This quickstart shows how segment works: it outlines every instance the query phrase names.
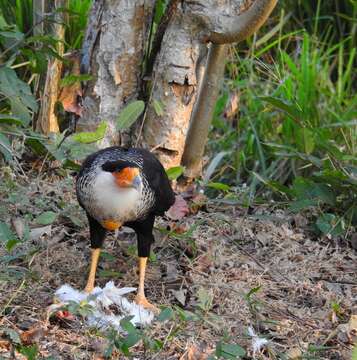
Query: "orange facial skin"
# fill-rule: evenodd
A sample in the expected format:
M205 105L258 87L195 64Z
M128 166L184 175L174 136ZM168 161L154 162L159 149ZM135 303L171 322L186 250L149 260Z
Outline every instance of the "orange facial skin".
M115 177L115 181L119 187L128 187L132 186L132 183L134 179L137 175L139 175L139 168L127 167L118 172L114 172L111 174Z

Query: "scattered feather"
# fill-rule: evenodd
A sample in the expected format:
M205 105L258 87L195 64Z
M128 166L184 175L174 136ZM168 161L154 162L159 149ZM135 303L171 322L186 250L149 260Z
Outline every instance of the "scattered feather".
M71 301L79 304L85 301L91 306L92 310L86 317L87 323L88 325L102 329L109 327L113 327L119 331L123 331L120 325L120 321L126 317L131 317L131 321L134 326L142 326L149 325L152 321L154 317L153 313L145 309L141 306L133 302L131 302L123 296L136 290L136 288L127 287L121 288L117 288L111 280L102 288L98 287L94 288L91 294L79 291L66 284L60 287L55 293L55 295L62 304L62 306L70 303ZM110 307L114 305L116 309L116 313L114 313Z
M248 333L250 337L251 335L252 340L253 356L263 348L268 342L268 340L264 338L259 337L255 332L253 328L254 327L249 326L248 329Z

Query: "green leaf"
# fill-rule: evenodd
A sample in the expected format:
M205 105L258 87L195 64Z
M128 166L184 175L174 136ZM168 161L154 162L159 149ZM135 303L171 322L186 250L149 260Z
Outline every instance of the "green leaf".
M21 340L19 334L17 332L10 328L3 328L3 333L10 339L13 344L17 345L21 344Z
M155 111L158 116L163 116L164 114L163 104L159 101L155 99L153 99L153 106Z
M11 251L17 244L21 242L20 240L15 238L16 239L12 239L8 240L5 246L8 252L12 252Z
M124 330L129 333L135 332L137 331L135 327L131 322L130 319L133 317L125 317L120 321L120 325L123 329Z
M100 123L96 130L93 132L82 132L74 134L71 138L76 141L82 143L86 144L95 142L100 140L104 138L107 128L107 123L105 122L101 122L103 123Z
M46 211L37 217L36 220L37 224L43 225L47 225L52 224L55 220L57 216L57 214L51 211Z
M129 129L132 124L136 121L143 112L145 108L145 104L143 101L139 100L133 102L129 104L123 109L121 111L117 121L117 130L122 130Z
M305 128L299 128L297 132L296 142L298 147L300 151L304 152L309 155L312 153L315 147L314 133L309 129L304 127Z
M9 162L11 161L13 157L12 150L10 142L6 136L0 132L0 151L3 155L6 161Z
M134 333L129 333L125 339L124 340L124 345L128 348L132 347L133 346L139 342L141 338L141 335L137 332L132 332Z
M321 232L325 234L329 234L333 236L337 236L343 234L344 230L344 223L343 219L339 218L333 214L329 213L325 213L317 219L316 224L316 225Z
M289 210L296 213L300 211L308 208L317 206L318 202L314 199L300 199L302 200L297 200L292 202L289 206Z
M63 87L72 85L78 82L87 81L92 79L93 78L91 75L87 74L75 75L71 74L66 76L60 81L60 86Z
M117 261L117 257L105 251L102 251L100 255L101 259L103 259L111 262L112 261Z
M259 286L255 287L249 290L249 291L246 295L245 293L245 297L247 300L251 300L250 299L252 296L253 295L259 291L260 291L260 290L262 286Z
M236 344L230 344L222 342L219 342L216 346L216 356L226 359L235 359L246 356L246 352L240 345Z
M8 38L10 39L14 39L18 41L22 41L24 38L24 34L20 32L16 31L1 31L0 33L0 37Z
M198 299L198 307L200 308L204 311L209 311L212 306L213 302L213 295L209 293L206 289L202 288L199 288L197 295Z
M25 123L26 126L31 119L29 111L30 110L34 112L37 111L38 106L35 98L32 93L29 85L18 77L16 72L12 69L5 66L0 68L0 93L10 100L11 107L12 113L20 117Z
M181 309L182 308L176 307L175 308L175 309L181 320L186 321L197 321L199 318L196 314L190 311Z
M294 179L292 190L298 201L299 200L312 199L334 206L336 202L336 196L332 187L322 183L316 183L310 179L306 178L298 177Z
M157 26L159 24L160 20L164 13L165 12L166 2L165 0L157 0L155 6L154 22Z
M269 103L280 110L284 111L285 113L295 120L299 121L303 114L302 113L300 109L296 106L292 104L288 104L277 98L268 96L269 97L259 97L261 100Z
M165 307L160 313L157 318L158 321L163 322L168 320L172 318L173 316L173 310L171 308Z
M357 360L357 342L354 346L352 353L352 360Z
M23 123L21 119L22 118L8 114L0 114L0 124L9 124L22 125Z
M226 154L227 156L227 152L223 151L221 152L219 152L212 160L207 168L203 177L203 182L206 183L207 183L214 173L217 167L225 156Z
M98 271L98 277L103 278L109 278L111 279L116 278L120 278L124 275L120 272L109 270L104 270L102 269Z
M166 173L169 179L171 180L175 180L183 174L185 169L183 166L175 166L177 167L172 167L166 170Z
M145 336L143 339L144 344L145 348L148 348L154 352L156 352L162 349L163 347L163 342L157 339L152 339L148 337Z
M223 183L217 182L211 182L206 185L209 187L217 190L228 191L232 188L228 185Z
M26 357L27 360L36 360L38 353L38 349L37 345L31 345L31 346L24 347L26 346L20 346L18 349L19 352Z
M0 242L6 243L12 240L17 240L16 236L13 233L8 225L4 222L0 222Z

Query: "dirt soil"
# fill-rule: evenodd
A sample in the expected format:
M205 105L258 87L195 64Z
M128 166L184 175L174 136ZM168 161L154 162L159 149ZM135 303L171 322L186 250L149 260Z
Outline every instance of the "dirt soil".
M257 207L248 215L246 209L207 201L204 207L177 221L161 219L156 222L154 256L148 267L146 286L147 297L156 304L182 308L196 314L193 320L182 320L179 316L165 322L155 321L145 332L149 337L162 341L162 349L155 352L146 350L141 342L130 349L135 359L165 359L202 360L213 354L219 341L239 345L247 351L245 359L350 359L357 332L357 253L346 242L323 238L314 238L306 229L306 221L303 216L287 214L271 208ZM27 174L20 177L4 173L0 193L0 218L13 226L13 231L20 235L29 223L29 240L15 246L9 253L4 246L0 247L0 359L26 359L16 351L16 338L9 336L9 329L14 330L24 344L37 344L40 358L69 359L103 359L103 354L108 346L108 338L95 329L88 329L79 316L72 320L55 317L46 322L47 308L52 303L55 290L65 282L80 290L85 284L89 261L88 231L83 213L78 206L74 196L73 179L31 177ZM108 237L98 271L97 284L102 285L112 279L118 286L136 286L135 235L126 228ZM268 343L254 354L248 328L252 328L257 336L267 339ZM36 223L36 218L46 210L59 214L53 223L46 225ZM120 359L125 357L115 350L111 358Z

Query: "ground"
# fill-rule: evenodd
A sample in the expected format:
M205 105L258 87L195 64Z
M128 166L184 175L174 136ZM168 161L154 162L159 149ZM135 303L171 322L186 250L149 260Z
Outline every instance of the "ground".
M290 214L270 207L259 206L250 210L207 200L203 207L191 206L192 212L177 222L162 218L156 222L154 254L149 265L146 284L147 296L154 303L174 308L174 319L163 322L155 321L144 333L151 339L159 340L160 348L155 351L146 350L141 341L130 349L135 359L205 359L227 344L239 344L246 352L246 359L253 358L252 338L248 333L249 326L258 336L268 339L266 346L253 355L258 359L350 359L357 328L356 324L357 306L356 252L344 242L326 238L317 238L308 231L303 215ZM0 217L9 224L11 219L18 235L26 229L25 222L30 225L28 240L16 245L10 252L3 246L0 250L0 358L9 359L16 348L21 350L16 333L24 345L37 344L39 359L51 356L56 359L101 359L109 344L109 337L94 329L88 329L79 316L72 320L55 317L46 322L46 310L53 300L54 291L65 282L77 288L84 288L89 261L88 231L83 214L74 197L73 178L43 175L40 168L15 176L9 169L3 173L0 195ZM135 235L126 228L108 237L97 277L99 286L110 280L121 286L136 286ZM48 215L38 216L47 210L56 214L55 220ZM125 358L116 349L112 355L113 359ZM221 358L229 358L225 352Z

